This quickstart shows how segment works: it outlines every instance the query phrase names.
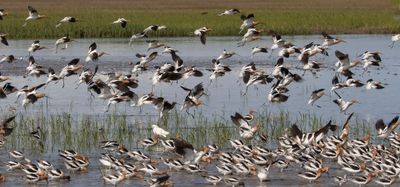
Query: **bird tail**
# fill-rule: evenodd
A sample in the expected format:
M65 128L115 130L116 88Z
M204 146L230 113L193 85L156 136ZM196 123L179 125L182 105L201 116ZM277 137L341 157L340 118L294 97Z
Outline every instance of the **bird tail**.
M55 27L57 28L61 26L61 23L58 23Z

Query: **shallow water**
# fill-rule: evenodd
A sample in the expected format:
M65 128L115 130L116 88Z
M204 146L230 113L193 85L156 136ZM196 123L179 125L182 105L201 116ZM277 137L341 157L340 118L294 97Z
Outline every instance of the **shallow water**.
M378 50L382 52L383 68L373 68L361 77L362 69L357 68L355 78L360 79L364 82L370 78L386 83L386 88L382 90L366 90L362 88L353 88L345 89L338 91L345 100L356 98L362 103L350 107L349 112L355 112L357 119L373 124L379 118L389 120L400 112L398 93L400 89L398 79L399 66L397 62L399 46L388 48L390 41L390 35L342 35L347 42L329 49L329 57L318 56L317 60L324 63L325 68L313 76L309 72L305 74L303 83L292 83L289 87L290 98L287 102L279 104L272 104L267 102L266 97L272 85L259 85L250 87L246 96L242 96L245 86L238 77L240 68L252 61L256 62L258 69L264 69L270 73L277 58L276 50L271 58L266 54L257 54L253 60L250 54L252 46L270 46L271 42L269 37L242 47L236 47L237 37L209 37L206 46L201 45L197 38L159 38L160 42L166 43L180 51L180 55L186 65L196 65L205 75L200 78L192 77L185 81L169 83L162 83L154 87L153 93L157 96L163 96L167 100L182 103L186 93L179 86L193 87L197 83L203 82L206 89L207 96L203 96L206 105L190 110L191 113L200 114L207 118L220 118L226 120L235 112L246 113L250 110L263 111L268 111L278 115L282 110L290 113L291 120L295 122L304 114L314 114L324 120L332 119L341 122L346 118L332 101L336 96L324 96L316 102L321 108L306 105L308 98L312 91L321 88L330 89L332 76L336 73L331 68L336 61L334 54L336 49L350 54L352 59L366 50L373 51ZM20 114L27 116L42 115L49 116L54 114L71 113L73 118L85 115L97 117L112 114L127 114L129 119L141 121L145 124L149 120L155 122L158 114L153 106L145 106L141 109L132 107L123 103L111 108L109 112L104 114L106 102L91 98L84 84L75 89L78 76L71 76L66 79L64 88L61 88L61 82L57 84L51 83L43 90L49 97L24 110L21 106L20 101L16 104L16 95L11 95L6 99L0 100L0 109L6 111L9 106L16 106ZM82 64L93 69L94 63L83 63L89 44L96 41L99 51L106 51L112 55L102 56L98 64L100 73L115 71L131 72L132 66L128 64L129 61L136 62L135 53L146 53L146 43L142 41L135 42L131 48L127 41L122 39L80 39L71 44L67 50L60 50L56 55L53 48L36 52L33 55L38 63L46 67L52 67L58 72L71 58L81 58ZM1 54L8 55L22 56L23 60L13 64L1 64L0 71L5 75L12 77L11 83L19 88L25 85L33 85L45 82L47 77L23 77L24 70L27 65L27 49L32 41L28 40L11 41L9 47L1 47ZM300 180L296 175L298 169L291 168L283 173L279 173L274 167L270 173L270 181L264 184L270 186L284 186L288 185L297 186L333 186L332 180L326 174L316 183L308 184L307 180ZM91 159L90 172L86 174L72 174L73 181L67 183L50 182L50 186L94 186L103 185L97 159L101 150L90 151ZM232 71L212 82L208 78L211 73L204 69L211 66L211 59L219 56L223 49L240 54L222 62L231 66ZM37 159L42 158L49 160L62 168L61 161L56 153L60 147L46 146L45 150L41 152L30 150L25 150L29 157ZM188 175L179 173L170 173L176 186L187 186L193 184L206 185L205 181L198 175ZM152 69L139 76L139 87L132 90L140 96L152 91L151 81ZM0 186L22 186L27 184L22 178L21 172L6 172L2 168L2 172L10 176L6 183L0 183ZM300 46L313 41L320 44L323 39L319 36L294 36L284 38ZM152 62L153 66L162 64L171 61L170 55L162 55ZM120 186L143 186L144 182L136 180L121 182ZM296 58L285 59L285 63L293 68L299 63ZM258 181L254 176L246 180L246 186L258 185ZM6 150L2 149L0 157L1 161L8 161ZM41 44L47 46L53 46L54 40L41 40ZM210 174L216 174L215 167L211 167ZM303 74L300 70L293 69L297 74ZM332 169L329 175L334 175L336 170ZM51 137L45 143L52 144ZM140 133L139 138L147 136ZM46 185L42 182L38 185ZM128 148L137 147L132 145Z

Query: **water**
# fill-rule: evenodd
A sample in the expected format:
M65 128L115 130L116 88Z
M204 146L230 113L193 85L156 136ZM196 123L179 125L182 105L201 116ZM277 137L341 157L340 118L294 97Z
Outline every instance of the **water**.
M399 113L400 107L395 104L400 102L398 95L400 88L398 84L398 46L389 49L390 35L342 35L347 42L329 49L329 57L318 56L316 60L323 63L325 68L313 76L309 72L305 74L303 83L292 83L289 87L290 98L287 102L279 104L268 103L266 99L271 85L259 85L250 87L246 96L242 95L246 87L238 78L240 67L253 61L257 64L257 69L263 69L270 73L276 60L276 50L271 58L266 54L257 54L253 60L250 54L252 46L270 46L271 42L269 37L242 47L236 47L237 37L209 37L206 46L201 45L198 38L159 38L160 41L179 50L185 65L193 65L199 68L205 75L200 78L191 77L187 80L176 83L161 83L152 90L151 79L153 72L153 68L139 76L139 87L132 90L140 96L152 91L157 96L162 96L167 100L183 103L186 92L182 90L180 86L192 87L196 84L201 82L205 85L207 96L202 97L206 105L190 110L191 113L201 114L207 118L215 118L228 119L235 112L246 113L250 110L267 111L278 114L282 111L288 111L294 123L300 118L301 114L314 114L324 120L334 119L340 123L344 120L345 116L332 101L337 96L324 96L316 102L321 108L306 105L308 98L312 91L321 88L330 89L332 76L336 73L331 68L336 61L334 54L336 49L349 54L351 59L367 50L372 51L382 51L383 68L370 68L369 72L361 76L362 68L356 68L354 78L360 79L364 84L369 77L387 84L385 89L368 91L363 88L350 88L338 91L345 100L357 99L361 102L349 108L349 112L354 112L359 120L373 123L381 117L387 121ZM65 88L61 88L61 82L57 84L51 83L43 90L49 97L23 110L19 100L16 104L16 95L11 95L6 99L0 100L0 109L5 111L11 106L15 106L21 115L32 116L42 113L46 115L70 113L73 118L84 115L95 116L119 113L128 115L130 119L146 121L151 120L155 122L158 114L153 106L145 106L141 109L132 107L124 103L111 107L108 113L104 114L106 102L97 98L93 99L87 91L86 86L82 85L76 89L77 75L66 78ZM80 39L70 45L68 49L54 53L54 48L46 49L33 54L38 64L48 67L53 67L57 72L73 58L80 58L82 64L93 69L94 63L83 63L89 44L96 41L99 51L107 51L110 55L103 56L97 64L101 73L116 71L129 72L133 68L128 62L137 62L136 53L146 53L147 43L139 41L130 47L125 39ZM11 82L19 88L25 85L36 85L46 81L47 77L30 77L24 78L24 71L27 65L27 49L33 41L27 40L11 41L9 47L2 47L1 54L21 56L23 60L13 64L2 64L0 70L4 75L11 76ZM90 172L85 174L72 174L72 181L68 183L51 182L50 185L97 186L104 183L99 179L101 175L99 168L98 154L101 150L90 154L91 159ZM209 79L210 72L204 69L211 66L211 59L219 56L223 49L240 54L222 62L231 66L232 71L212 82ZM295 175L298 169L289 169L288 172L294 174L280 173L274 168L270 176L271 181L265 184L274 186L285 185L308 185L307 181L301 180ZM204 185L205 181L198 175L187 175L170 172L176 186L186 186L194 183ZM34 159L44 158L58 164L62 164L56 153L57 147L39 153L26 153ZM319 43L323 42L321 36L296 36L284 38L298 45L302 46L312 41ZM0 185L11 186L27 185L25 181L21 179L21 172L7 172L2 170L10 179ZM172 61L170 55L164 54L151 63L152 67ZM121 182L121 186L145 185L145 182L136 180ZM284 60L288 66L295 67L300 62L295 57ZM329 181L312 184L323 186L332 184L325 174L320 181ZM259 185L254 176L246 180L246 185ZM51 40L41 40L41 45L52 47L55 41ZM5 155L0 160L5 161L10 160ZM293 69L297 74L303 74L300 70ZM216 173L215 168L211 169L210 174ZM6 150L2 149L2 155L6 154ZM334 168L330 174L335 174ZM163 49L158 49L159 54Z

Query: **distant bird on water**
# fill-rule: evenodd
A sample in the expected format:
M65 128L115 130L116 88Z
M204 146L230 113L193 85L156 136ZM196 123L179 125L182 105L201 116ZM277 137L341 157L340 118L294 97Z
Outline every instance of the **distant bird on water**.
M118 18L117 20L112 22L112 24L120 24L122 28L125 28L127 26L128 20L127 20L124 18Z
M47 17L44 15L39 15L37 10L31 6L28 6L28 9L29 15L26 19L24 24L23 25L24 28L27 24L29 20L30 21L41 19Z
M194 31L194 33L195 35L200 37L200 40L203 45L207 44L206 43L206 36L207 32L213 30L207 27L202 27Z
M218 16L229 15L234 15L240 13L240 10L239 10L235 8L233 9L225 10L225 11L217 15L220 15Z
M59 27L64 23L74 23L78 21L79 20L74 17L68 16L66 17L65 17L61 20L59 22L56 26L57 28Z

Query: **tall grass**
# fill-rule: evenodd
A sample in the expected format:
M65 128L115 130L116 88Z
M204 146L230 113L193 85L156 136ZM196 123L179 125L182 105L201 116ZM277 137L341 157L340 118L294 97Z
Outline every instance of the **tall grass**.
M9 38L15 39L26 38L34 39L45 38L58 38L67 34L74 38L128 38L134 33L140 32L149 25L154 24L166 25L168 29L151 34L150 37L167 36L192 36L195 29L203 26L207 26L214 29L208 34L212 36L235 36L239 35L239 29L241 21L238 15L232 16L217 16L218 10L208 10L208 14L202 15L203 10L140 10L133 11L121 9L100 9L98 10L90 9L86 11L71 10L57 11L52 10L42 11L42 14L47 14L48 18L31 22L25 27L22 26L27 15L26 11L18 11L7 16L4 20L0 22L0 32L9 33ZM271 29L286 35L311 34L318 34L322 31L326 31L330 33L393 33L400 32L400 26L394 16L394 11L374 9L368 10L325 9L317 10L319 9L271 10L256 9L251 12L255 14L255 20L261 23L258 27L267 30ZM74 24L65 24L58 28L54 26L66 15L72 15L81 20ZM124 29L117 25L110 23L120 17L123 17L129 20L128 27Z
M125 114L90 115L72 116L66 113L47 115L43 113L33 116L26 116L23 114L18 114L16 119L14 132L8 137L6 145L7 149L26 149L41 153L51 153L55 152L59 149L74 149L86 153L93 153L99 151L99 142L106 140L115 140L126 145L128 149L139 148L143 148L138 142L144 138L151 137L151 124L158 122L153 118L145 119L130 117ZM238 128L232 123L230 119L223 119L219 116L208 118L197 112L194 119L186 114L179 113L175 110L164 120L159 122L161 126L170 132L172 137L177 135L190 142L197 148L205 145L214 143L223 148L229 147L228 140L240 138ZM309 132L325 125L327 121L314 114L302 113L298 115L290 114L286 111L282 111L278 113L272 113L269 111L260 111L256 118L262 125L261 132L269 136L272 143L288 129L291 125L295 123L305 132ZM369 129L372 125L360 120L356 119L351 121L351 137L355 138L363 135L372 129ZM34 139L30 133L38 127L40 127L40 139Z

